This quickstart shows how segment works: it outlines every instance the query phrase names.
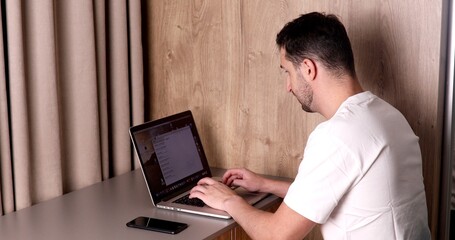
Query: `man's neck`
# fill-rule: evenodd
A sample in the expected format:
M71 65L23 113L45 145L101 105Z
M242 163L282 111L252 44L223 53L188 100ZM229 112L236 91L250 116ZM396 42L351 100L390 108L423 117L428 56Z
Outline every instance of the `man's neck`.
M320 101L324 101L320 103L321 108L317 111L327 119L330 119L337 112L339 108L348 98L364 91L356 79L349 79L342 84L336 85L332 84L332 88L328 88L328 91L324 92L323 96L321 96Z

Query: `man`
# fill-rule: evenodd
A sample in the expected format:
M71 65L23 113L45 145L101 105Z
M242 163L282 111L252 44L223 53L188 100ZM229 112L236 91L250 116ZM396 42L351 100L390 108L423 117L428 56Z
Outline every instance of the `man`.
M293 183L281 182L264 178L246 169L232 169L227 171L223 177L223 184L207 178L201 180L198 186L194 187L190 196L200 198L209 206L227 211L253 239L301 239L308 234L316 224L321 224L321 231L325 239L430 239L430 234L427 224L427 212L422 173L421 155L417 137L401 113L389 104L367 91L363 91L356 77L353 54L348 36L343 25L335 16L318 13L308 13L285 25L278 35L276 41L280 51L281 68L287 73L286 83L287 90L293 93L306 112L316 112L324 116L327 120L316 127L309 137L298 173ZM275 213L264 212L249 205L226 186L233 185L241 186L251 191L270 192L285 199Z

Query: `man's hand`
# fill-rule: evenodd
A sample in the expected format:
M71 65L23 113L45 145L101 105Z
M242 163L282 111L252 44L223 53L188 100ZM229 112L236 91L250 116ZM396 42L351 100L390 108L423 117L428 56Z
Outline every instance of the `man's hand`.
M244 200L239 196L230 188L226 185L211 178L204 178L199 181L197 186L194 187L190 192L190 198L198 198L208 205L213 208L222 210L226 211L225 204L227 201L235 199L240 200Z
M264 183L264 178L261 176L247 169L241 168L243 169L231 169L227 171L224 175L222 179L223 183L229 186L233 185L242 187L251 192L256 192L261 191L262 187Z

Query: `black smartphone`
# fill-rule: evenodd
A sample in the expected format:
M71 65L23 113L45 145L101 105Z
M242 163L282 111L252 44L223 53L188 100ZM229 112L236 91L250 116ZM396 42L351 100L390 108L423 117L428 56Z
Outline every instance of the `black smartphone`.
M137 228L154 231L171 234L176 234L182 231L188 227L187 223L183 223L165 220L147 217L141 216L125 224L129 227Z

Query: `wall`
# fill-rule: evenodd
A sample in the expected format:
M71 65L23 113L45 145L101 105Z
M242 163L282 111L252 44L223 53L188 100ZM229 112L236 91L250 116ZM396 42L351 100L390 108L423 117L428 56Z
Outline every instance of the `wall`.
M225 168L246 167L261 173L290 177L295 176L308 135L323 118L316 114L305 114L294 97L285 91L284 75L280 72L278 51L275 45L275 36L284 24L302 13L313 11L324 11L338 15L346 27L351 39L356 60L358 76L364 88L383 98L402 111L419 137L423 156L423 167L429 212L429 220L434 240L437 228L441 143L441 99L438 93L442 86L439 82L441 22L442 0L433 1L429 4L423 0L388 1L384 0L365 1L255 0L242 1L236 0L190 0L186 1L172 0L163 1L155 0L147 3L148 27L148 64L149 118L154 119L188 109L193 111L211 165Z

